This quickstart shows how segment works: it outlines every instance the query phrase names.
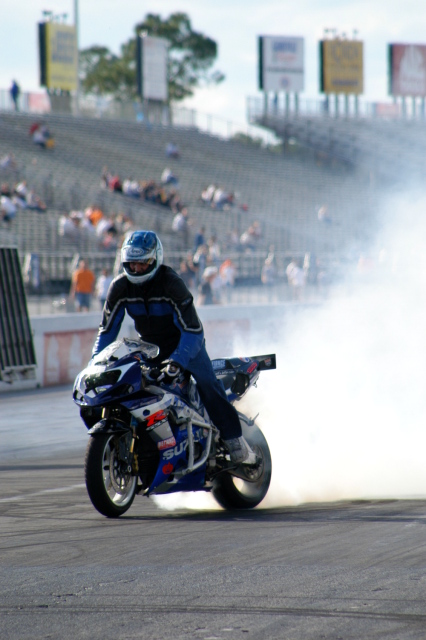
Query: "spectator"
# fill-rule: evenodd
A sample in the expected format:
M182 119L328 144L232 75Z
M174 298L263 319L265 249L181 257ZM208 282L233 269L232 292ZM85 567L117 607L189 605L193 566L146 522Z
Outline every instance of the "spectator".
M34 144L39 146L44 149L49 148L54 148L55 143L53 137L48 129L47 125L42 125L36 127L33 131L32 135ZM29 130L33 129L33 127Z
M219 274L221 282L222 287L228 288L235 286L235 279L237 270L235 265L231 259L227 258L227 259L223 261L219 268Z
M14 105L14 109L15 111L19 111L19 104L20 88L18 84L14 79L12 83L10 90L10 94Z
M78 268L73 272L72 277L70 295L71 299L75 299L78 312L90 310L92 296L96 279L94 274L88 267L85 260L81 259L79 262Z
M328 209L327 205L323 205L319 208L318 213L318 221L325 224L331 224L332 220L328 213Z
M218 273L218 269L213 266L208 266L204 271L202 275L202 279L199 285L198 290L199 295L198 296L197 305L209 305L218 303L218 299L216 294L214 290L213 283L216 278Z
M199 247L200 246L204 244L205 244L205 226L201 226L198 232L195 234L194 239L194 244L193 249L194 253L196 252Z
M11 154L7 154L0 159L0 168L5 169L13 170L17 169L17 164L13 153L9 153Z
M0 195L0 212L2 220L8 224L16 217L17 207L10 196L6 195Z
M208 253L209 263L215 265L219 266L221 259L221 249L217 239L216 235L212 235L208 240L207 244L208 248Z
M190 223L188 211L185 207L182 211L178 212L174 217L172 224L172 229L180 240L180 244L182 249L187 249L189 245L189 231Z
M202 191L201 196L202 201L206 204L211 204L215 192L217 188L216 184L211 184L208 186Z
M195 285L195 276L193 272L189 268L188 264L186 260L181 260L179 269L178 273L188 288L188 289L192 289Z
M200 283L202 275L204 271L207 266L208 258L208 246L205 244L199 246L193 257L193 263L197 269L198 275L198 282Z
M96 282L95 290L96 296L99 302L101 310L103 309L107 295L108 289L114 277L109 273L108 269L104 268L101 273Z
M118 175L111 175L109 178L108 183L108 187L111 191L116 192L122 192L122 183Z
M84 217L83 212L77 211L71 211L69 215L63 215L59 218L58 225L58 234L63 237L76 242L82 237L81 223Z
M176 189L178 186L179 182L177 177L168 166L163 171L161 177L161 183L164 185L175 185Z
M265 260L264 264L261 271L261 281L263 285L270 286L274 284L276 279L276 270L275 266L274 255L270 254Z
M286 273L288 280L289 285L291 286L292 290L293 299L300 301L303 297L303 293L306 282L306 274L305 270L300 267L299 261L297 258L293 258L286 268Z
M122 190L123 194L132 197L141 198L141 188L138 181L128 178L123 181Z
M174 142L169 142L166 147L166 156L173 159L179 159L180 157L180 152L177 146Z

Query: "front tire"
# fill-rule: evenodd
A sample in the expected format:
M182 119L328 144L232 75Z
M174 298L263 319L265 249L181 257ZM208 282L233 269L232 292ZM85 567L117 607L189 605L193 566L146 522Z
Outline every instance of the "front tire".
M238 467L244 478L234 476L231 472L223 472L214 481L212 492L215 499L224 509L248 509L256 507L265 497L270 486L272 467L271 456L267 442L261 430L255 425L248 427L245 422L241 420L243 435L254 451L261 459L260 467L256 468L243 464Z
M119 436L108 434L99 434L89 440L86 451L85 466L85 474L86 486L90 500L99 513L107 517L116 518L125 513L132 505L136 492L138 478L129 472L128 465L120 454L120 450L126 447L126 434Z

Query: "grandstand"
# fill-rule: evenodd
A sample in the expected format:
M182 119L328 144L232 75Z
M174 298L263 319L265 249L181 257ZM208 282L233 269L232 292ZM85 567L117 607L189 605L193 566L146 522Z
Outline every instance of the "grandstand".
M19 167L14 174L0 168L0 181L10 181L24 177L48 205L48 212L20 211L10 226L0 225L0 245L18 246L21 256L36 252L50 279L69 277L70 264L76 254L94 250L85 243L74 244L58 235L58 219L64 213L96 203L108 214L122 212L131 216L137 227L154 229L159 233L168 256L177 263L175 237L172 231L173 214L163 207L130 198L101 188L100 180L103 166L124 178L159 181L163 168L173 162L173 170L178 174L182 199L188 207L194 231L204 223L207 235L215 234L225 248L230 232L236 228L240 234L256 219L261 223L263 235L257 255L236 255L241 274L252 277L260 274L261 265L271 244L282 260L308 252L326 258L344 259L355 247L358 251L368 244L374 232L375 192L367 170L339 161L331 162L305 146L287 144L281 152L231 139L225 139L204 133L195 128L153 125L119 120L106 120L55 114L44 115L42 119L53 133L56 143L54 150L44 150L34 145L29 134L30 125L38 118L31 114L2 112L0 119L0 156L13 152ZM201 191L212 182L238 194L236 205L227 211L215 211L200 202ZM183 154L177 162L165 157L165 145L173 139ZM318 222L317 210L326 203L334 224L327 226ZM105 262L113 262L114 256L102 254L96 258L95 269Z

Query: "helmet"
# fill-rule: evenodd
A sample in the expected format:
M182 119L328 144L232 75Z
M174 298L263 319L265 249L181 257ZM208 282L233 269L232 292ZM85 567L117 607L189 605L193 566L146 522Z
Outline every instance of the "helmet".
M137 284L141 284L151 279L156 273L163 262L163 248L160 240L154 232L141 230L131 233L124 242L121 251L121 260L126 276L130 282ZM138 262L148 264L148 268L142 273L136 273L130 269L130 262Z

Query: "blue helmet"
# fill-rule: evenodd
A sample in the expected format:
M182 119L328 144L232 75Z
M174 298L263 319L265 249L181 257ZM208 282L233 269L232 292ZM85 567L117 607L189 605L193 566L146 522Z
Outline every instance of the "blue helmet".
M141 230L131 233L125 240L121 249L121 260L126 275L129 281L135 284L143 284L152 278L156 273L163 262L163 248L160 240L154 232ZM148 268L142 273L130 270L130 264L135 262L147 264Z

